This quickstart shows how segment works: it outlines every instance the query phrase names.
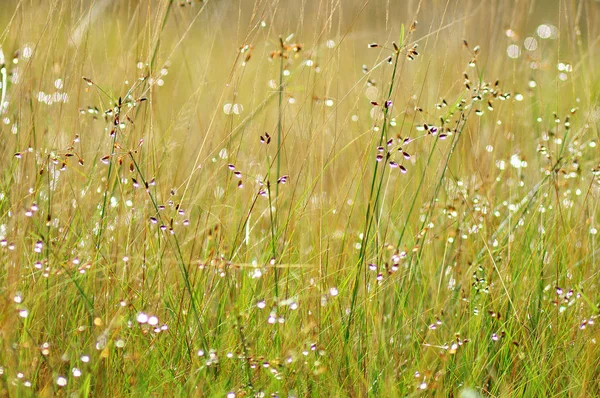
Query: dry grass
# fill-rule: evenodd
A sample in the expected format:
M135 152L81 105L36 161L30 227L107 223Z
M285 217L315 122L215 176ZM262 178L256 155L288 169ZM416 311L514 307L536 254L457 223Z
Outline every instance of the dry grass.
M599 195L598 5L590 0L521 2L340 0L134 1L10 1L0 5L2 68L0 215L0 394L10 396L456 396L594 396L600 394L598 331Z

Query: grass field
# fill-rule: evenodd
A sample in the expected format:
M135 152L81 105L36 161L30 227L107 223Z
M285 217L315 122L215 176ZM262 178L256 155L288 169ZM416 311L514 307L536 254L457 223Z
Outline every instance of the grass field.
M0 396L40 396L391 397L395 396L486 397L600 397L600 199L600 68L600 2L589 0L522 1L416 0L164 0L7 0L0 3L1 90L0 111Z

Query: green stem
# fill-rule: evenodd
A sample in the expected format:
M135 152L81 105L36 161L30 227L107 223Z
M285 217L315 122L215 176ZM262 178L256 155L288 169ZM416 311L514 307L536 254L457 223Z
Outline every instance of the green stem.
M378 186L375 191L376 182L379 170L379 162L375 162L375 165L371 181L369 197L365 219L365 224L358 261L356 274L354 282L348 320L345 330L344 337L345 344L348 345L352 325L355 314L355 310L361 273L366 255L367 245L373 221L373 216L377 207L381 186L385 172L385 168L382 172ZM392 98L395 80L397 72L400 51L396 51L391 81L386 102ZM389 107L384 105L383 116L383 124L379 138L378 147L382 144L386 135L388 124ZM372 199L375 194L375 200Z

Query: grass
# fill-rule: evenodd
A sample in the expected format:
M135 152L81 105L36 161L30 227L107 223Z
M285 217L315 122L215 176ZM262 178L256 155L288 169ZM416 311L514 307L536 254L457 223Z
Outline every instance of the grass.
M505 2L412 1L400 4L379 0L281 2L276 0L234 1L9 1L0 5L2 63L0 217L0 394L4 396L372 396L535 397L600 395L600 351L598 347L600 186L599 141L598 11L591 1Z

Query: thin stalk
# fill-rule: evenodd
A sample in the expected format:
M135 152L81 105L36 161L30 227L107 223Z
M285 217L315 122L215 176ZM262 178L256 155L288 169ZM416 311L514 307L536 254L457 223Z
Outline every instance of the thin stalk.
M379 170L379 162L375 162L375 165L372 177L366 215L365 216L365 227L363 233L354 283L348 320L344 334L344 341L346 345L348 344L355 311L356 302L357 298L361 272L366 254L366 246L369 241L369 237L373 220L373 216L376 212L377 204L379 197L380 188L385 172L385 168L382 172L379 184L379 188L375 191L377 177ZM387 103L392 97L398 66L399 57L401 52L398 49L395 54L394 65L389 89L385 105L383 111L383 124L378 145L381 145L386 135L388 125L389 107ZM401 44L403 41L403 32L401 38ZM372 200L375 194L375 202Z
M276 243L276 220L273 213L272 208L271 185L269 180L267 180L267 191L268 195L269 211L271 227L271 235L272 257L272 261L276 259L277 252ZM274 287L275 293L275 297L277 300L279 296L278 294L279 276L277 266L274 269L275 286ZM276 184L277 187L280 184Z
M113 161L109 162L106 180L106 188L103 194L103 205L102 203L100 222L97 239L96 240L96 261L100 253L100 246L105 223L107 199L108 197L110 180L112 173L113 165ZM111 158L114 156L115 146L117 134L118 126L113 134L113 138L111 144Z
M283 54L285 46L282 38L280 36L280 46L281 52L280 56L279 75L278 102L278 113L277 136L276 170L276 179L280 178L281 162L281 155L282 149L281 145L282 139L282 123L283 111L282 107L283 99L283 82L284 60ZM277 254L277 246L276 242L277 236L278 212L273 215L273 209L272 202L270 181L267 179L267 184L269 204L269 208L271 227L271 233L272 257L276 262ZM276 266L274 270L275 288L275 297L278 298L279 271ZM278 203L279 193L279 184L275 183L275 202Z
M197 319L197 325L200 329L200 334L204 350L208 349L208 346L206 338L206 334L203 329L199 311L197 305L190 280L188 271L185 265L185 262L179 241L176 235L173 235L173 243L178 264L183 277L185 286L187 291L190 296L191 307ZM132 153L128 152L129 156L144 186L148 186L145 178L141 170ZM158 208L158 205L154 196L153 196L148 189L148 194L155 209L157 217L162 220L162 216Z
M278 100L278 114L277 137L277 155L276 178L280 178L281 160L281 156L282 120L282 116L283 108L282 110L283 92L283 79L284 63L284 59L283 55L284 47L283 39L280 38L281 53L280 60L279 77ZM276 187L276 193L275 197L278 198L279 190L278 184Z

